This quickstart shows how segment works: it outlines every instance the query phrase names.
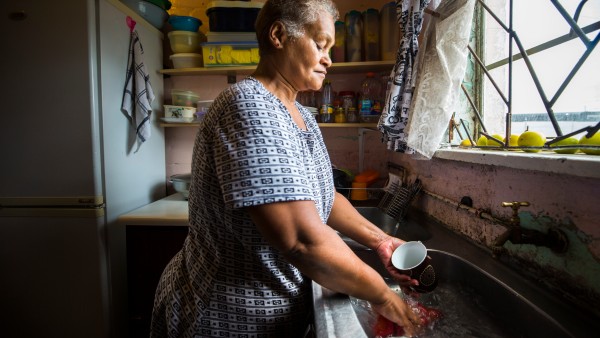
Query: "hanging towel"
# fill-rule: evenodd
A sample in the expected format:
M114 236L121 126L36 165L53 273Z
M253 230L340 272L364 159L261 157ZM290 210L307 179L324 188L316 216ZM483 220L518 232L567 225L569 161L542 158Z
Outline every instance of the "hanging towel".
M422 27L424 10L431 0L396 0L396 9L398 21L402 28L403 34L400 41L395 64L390 74L391 82L385 98L385 104L377 127L388 141L388 149L400 152L414 153L414 150L407 147L405 130L409 117L409 110L412 98L413 88L413 64L418 51L418 36Z
M136 30L132 30L130 36L129 55L121 110L128 118L131 124L135 129L137 138L138 150L140 145L151 137L151 129L150 118L152 110L151 104L155 98L149 78L143 60L143 50L142 45Z

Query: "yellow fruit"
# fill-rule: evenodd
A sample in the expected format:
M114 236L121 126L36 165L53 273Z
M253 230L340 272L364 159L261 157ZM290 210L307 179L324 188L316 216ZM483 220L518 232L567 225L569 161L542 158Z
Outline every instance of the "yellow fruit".
M587 138L585 134L579 141L579 145L593 145L600 146L600 132L596 132L591 138ZM591 149L581 148L580 150L585 153L589 155L600 155L600 149Z
M512 147L517 147L518 145L518 143L519 135L513 134L511 134L509 141L509 146ZM506 138L504 138L503 141L504 142L506 143Z
M492 140L491 138L487 140L487 145L489 146L493 146L498 147L502 146L501 144L493 139ZM499 140L503 140L503 138L501 135L497 134L493 134L492 137Z
M578 144L578 140L574 137L570 137L565 139L564 139L554 143L549 146L551 147L555 147L569 145L576 145ZM557 153L564 154L573 154L577 152L579 150L576 148L567 148L565 149L559 149L553 150Z
M479 146L486 146L488 145L488 141L486 136L482 135L477 141L476 145Z
M461 141L460 146L467 147L468 147L472 146L472 144L470 140L469 139L465 139Z
M546 141L546 139L544 135L538 132L532 131L526 131L519 136L518 142L518 146L525 147L540 147L544 145ZM525 152L539 152L541 149L524 149Z

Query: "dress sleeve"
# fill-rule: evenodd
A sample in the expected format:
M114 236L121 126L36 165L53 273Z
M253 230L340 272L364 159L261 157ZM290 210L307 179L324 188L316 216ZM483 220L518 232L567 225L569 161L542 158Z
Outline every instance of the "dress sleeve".
M217 174L225 202L229 207L237 208L285 201L314 200L311 184L307 178L306 168L303 161L305 145L290 117L279 102L268 95L254 93L250 94L234 90L226 100L219 100L214 108L223 112L215 134L216 138L214 152Z

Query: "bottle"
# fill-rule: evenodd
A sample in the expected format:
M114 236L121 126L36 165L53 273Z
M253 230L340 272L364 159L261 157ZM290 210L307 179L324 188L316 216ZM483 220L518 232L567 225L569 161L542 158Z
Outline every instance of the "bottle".
M380 61L379 33L380 26L379 21L379 14L378 10L373 8L369 8L364 12L362 16L363 22L363 33L362 37L364 60L367 61Z
M333 99L333 91L331 83L328 79L325 79L323 83L322 92L321 106L320 115L320 123L329 123L333 122L333 105L332 107Z
M361 82L361 90L358 103L359 107L358 112L359 112L360 120L367 123L374 123L378 121L382 110L382 101L381 97L382 87L380 79L375 78L375 73L371 72L368 72L365 79Z
M345 62L345 37L346 33L345 23L342 21L335 21L335 43L331 50L331 58L332 62Z
M362 31L363 33L362 24L362 20L360 12L355 10L351 10L346 14L345 19L346 31L345 29L346 39L345 43L346 51L346 62L358 62L362 61Z
M384 61L394 61L396 58L400 36L400 27L397 20L396 5L394 1L392 1L383 6L380 12L380 58Z

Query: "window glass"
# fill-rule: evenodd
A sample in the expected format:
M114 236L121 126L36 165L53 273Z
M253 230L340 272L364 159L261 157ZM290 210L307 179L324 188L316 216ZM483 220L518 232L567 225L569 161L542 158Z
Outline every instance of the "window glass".
M578 37L559 44L554 40L569 34L571 28L553 4L547 0L513 0L513 27L525 50L536 48L543 50L530 54L529 58L548 100L552 100L563 83L587 49ZM596 47L553 105L552 109L560 126L563 135L590 125L594 125L600 121L600 47ZM523 59L513 61L512 82L512 133L517 134L529 129L543 132L548 138L556 135L543 102ZM509 54L509 36L486 11L484 39L485 43L484 62L491 68L490 73L507 98L509 94L508 87L509 66L506 61ZM487 77L484 81L484 104L483 108L484 122L489 132L504 134L505 130L507 106ZM586 35L592 41L600 31L600 1L587 1L579 15L578 22L579 27L593 26L593 30ZM508 0L487 1L485 2L508 27L509 23ZM579 0L558 0L571 16L575 15ZM513 55L519 53L517 45L513 43ZM555 44L545 50L544 44Z

